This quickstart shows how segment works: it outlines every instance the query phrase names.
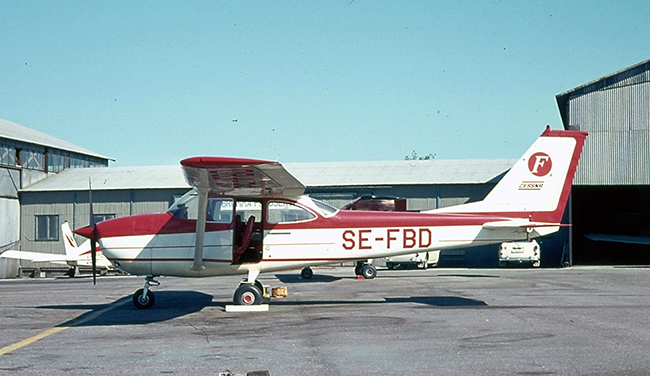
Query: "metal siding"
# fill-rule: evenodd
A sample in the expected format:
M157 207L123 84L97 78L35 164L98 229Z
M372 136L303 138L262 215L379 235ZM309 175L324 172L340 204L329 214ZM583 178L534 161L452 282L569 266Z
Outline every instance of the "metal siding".
M574 184L579 185L629 185L650 184L650 175L649 171L650 155L648 151L650 147L650 131L629 131L627 132L591 132L582 154Z
M574 94L569 100L569 124L578 126L582 130L590 132L574 182L577 185L627 185L650 184L650 90L650 84L647 80L648 76L647 72L620 81L613 85L600 90L578 95Z
M643 184L645 185L650 184L650 130L643 130L639 131L631 131L631 143L632 147L631 151L630 160L631 173L635 180L630 184L634 184L638 185Z
M53 254L65 254L63 239L59 228L59 237L58 241L35 241L35 223L37 215L58 215L60 224L67 220L71 225L74 211L72 203L73 194L71 192L57 193L48 192L44 194L21 194L21 250L25 251L46 253ZM54 264L42 263L32 263L25 261L21 261L22 267L36 267L55 266Z
M18 191L20 183L20 171L18 170L6 168L0 168L0 198L7 198L18 199Z
M18 249L18 244L15 243L20 240L19 230L20 216L20 205L18 199L0 197L0 212L2 216L2 227L0 233L0 252L10 249Z

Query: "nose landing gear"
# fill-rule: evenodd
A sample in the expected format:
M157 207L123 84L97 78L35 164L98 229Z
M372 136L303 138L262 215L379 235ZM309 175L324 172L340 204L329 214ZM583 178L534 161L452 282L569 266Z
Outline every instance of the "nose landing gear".
M147 276L145 279L145 283L144 288L138 290L134 293L133 298L133 303L137 309L148 309L152 307L155 301L154 293L150 290L150 286L159 286L160 282L156 281L154 276Z

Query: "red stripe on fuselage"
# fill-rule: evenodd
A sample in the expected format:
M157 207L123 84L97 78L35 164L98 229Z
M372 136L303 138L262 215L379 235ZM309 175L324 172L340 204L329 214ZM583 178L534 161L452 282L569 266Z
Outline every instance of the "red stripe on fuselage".
M355 211L340 211L335 216L327 218L319 217L315 220L305 222L272 224L265 225L265 230L325 229L375 228L394 227L422 227L482 225L487 222L507 220L513 218L529 218L527 213L457 214L443 213L439 214L419 213ZM138 215L107 220L97 224L97 233L100 238L127 236L194 233L196 230L196 221L177 218L168 212L166 213ZM206 232L233 230L234 224L229 224L206 223Z

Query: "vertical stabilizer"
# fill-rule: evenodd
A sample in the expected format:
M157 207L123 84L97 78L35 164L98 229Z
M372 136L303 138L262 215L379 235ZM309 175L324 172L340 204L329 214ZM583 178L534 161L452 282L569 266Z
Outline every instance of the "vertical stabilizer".
M77 245L74 237L69 225L67 221L66 221L61 225L66 255L69 258L75 257L79 255L82 251Z
M545 131L508 172L487 196L483 201L436 210L435 212L476 213L497 213L502 214L506 217L523 218L538 222L560 223L571 189L572 183L587 133L579 131L566 131L552 130L547 126Z

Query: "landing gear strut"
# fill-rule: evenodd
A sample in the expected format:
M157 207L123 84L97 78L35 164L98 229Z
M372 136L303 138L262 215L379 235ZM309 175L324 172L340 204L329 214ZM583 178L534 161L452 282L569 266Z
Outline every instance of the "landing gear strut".
M148 309L152 307L155 301L154 293L150 290L150 286L158 286L161 284L153 278L156 278L153 276L147 276L145 279L145 283L144 288L136 291L133 296L133 303L137 309Z

